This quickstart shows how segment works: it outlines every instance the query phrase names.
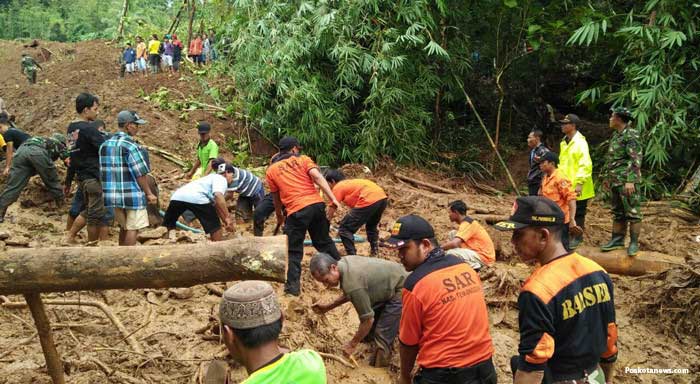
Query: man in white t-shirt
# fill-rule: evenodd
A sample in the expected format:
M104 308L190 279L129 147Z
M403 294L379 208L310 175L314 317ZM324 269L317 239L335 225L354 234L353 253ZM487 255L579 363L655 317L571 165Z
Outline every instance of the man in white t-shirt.
M181 187L174 192L164 218L163 225L170 230L175 229L177 220L184 211L190 210L199 221L205 232L210 235L212 241L221 241L223 236L221 220L229 231L234 231L235 223L229 214L225 200L225 196L228 186L233 180L236 168L229 164L220 164L216 174L211 174L193 181Z

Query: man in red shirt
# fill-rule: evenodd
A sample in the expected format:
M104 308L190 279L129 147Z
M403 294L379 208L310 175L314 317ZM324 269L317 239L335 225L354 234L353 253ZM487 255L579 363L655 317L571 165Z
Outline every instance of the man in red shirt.
M341 258L329 233L330 224L326 215L324 201L316 189L316 184L335 206L340 205L315 162L307 156L300 154L301 146L297 139L293 137L283 137L279 143L280 153L276 156L275 161L267 170L266 177L269 188L273 198L278 225L284 224L284 232L288 237L288 258L289 262L285 292L299 297L300 291L301 263L303 256L303 244L305 236L308 230L313 246L320 252L326 253L337 259ZM283 206L286 211L286 218L283 212Z
M346 179L344 174L340 170L331 169L326 172L325 178L331 187L336 198L352 210L342 219L338 232L348 256L357 254L354 242L354 235L361 226L365 225L371 256L375 256L378 251L378 242L379 236L378 225L389 200L384 190L375 183L366 179ZM331 221L338 206L329 206L328 217Z
M399 334L400 346L400 384L409 384L416 361L421 369L413 379L413 384L497 384L497 379L492 357L494 350L489 330L488 314L480 278L476 272L460 258L447 254L438 246L432 226L424 219L415 215L401 217L394 225L388 243L398 249L400 259L406 270L412 273L406 278L402 292L402 311Z

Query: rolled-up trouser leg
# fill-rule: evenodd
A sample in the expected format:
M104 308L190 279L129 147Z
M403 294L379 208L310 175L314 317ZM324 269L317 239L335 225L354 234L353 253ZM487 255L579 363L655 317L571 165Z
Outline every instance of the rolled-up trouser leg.
M401 316L402 306L402 300L400 295L397 295L385 303L383 309L376 320L376 326L374 332L374 337L378 347L383 349L387 355L391 354L394 341L398 333Z
M88 226L99 226L104 225L104 218L106 211L104 204L104 199L102 187L100 181L96 179L87 179L80 182L80 188L83 194L85 205L85 210L81 213L86 219Z

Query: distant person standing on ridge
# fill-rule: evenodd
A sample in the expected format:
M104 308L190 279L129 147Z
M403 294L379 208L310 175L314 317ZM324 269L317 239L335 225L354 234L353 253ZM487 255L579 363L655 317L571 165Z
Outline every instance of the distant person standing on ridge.
M173 50L172 69L171 67L173 73L179 71L180 65L181 60L182 62L182 54L183 46L182 42L178 39L177 35L174 34L172 35L173 39L172 43L173 45Z
M170 39L170 35L165 35L164 39L163 48L163 54L162 59L163 57L164 71L172 73L173 62L174 50L174 46Z
M146 44L140 36L136 36L137 45L136 49L137 65L137 69L142 75L147 76L148 72L147 61L148 63L148 49Z
M202 60L205 64L209 64L211 58L210 54L211 52L211 48L210 41L206 33L203 34L202 49Z
M123 60L125 64L125 69L126 73L130 74L134 74L135 70L136 58L136 52L132 47L131 43L127 43L125 49L123 53Z
M148 50L149 58L151 69L151 73L156 73L159 71L160 61L160 47L161 43L158 39L157 35L153 34L151 39L148 44Z
M195 65L201 66L202 62L201 58L203 47L203 43L201 38L199 34L195 34L194 39L190 42L188 51L188 55L192 60Z
M592 178L592 163L586 138L578 131L580 120L578 116L573 114L567 114L560 122L562 131L565 135L560 144L559 162L560 160L559 168L563 175L571 181L577 196L575 222L581 229L585 231L585 219L588 203L595 195L594 186ZM575 249L580 245L583 240L583 234L571 237L569 245L570 249Z
M36 84L36 73L37 69L44 70L30 55L26 53L22 53L21 65L21 69L22 73L24 73L28 80L30 84Z

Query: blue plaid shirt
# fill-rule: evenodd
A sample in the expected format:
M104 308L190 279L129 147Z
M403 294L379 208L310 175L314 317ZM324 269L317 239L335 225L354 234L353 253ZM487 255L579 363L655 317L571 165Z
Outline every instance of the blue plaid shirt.
M118 132L100 146L100 172L102 185L104 193L105 206L135 210L146 209L147 201L144 193L138 184L137 178L150 173L149 167L140 147L126 132Z

